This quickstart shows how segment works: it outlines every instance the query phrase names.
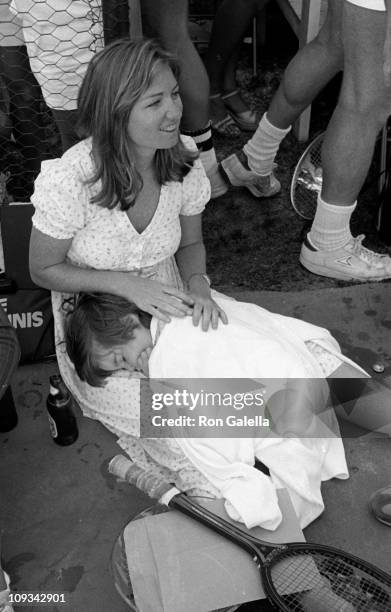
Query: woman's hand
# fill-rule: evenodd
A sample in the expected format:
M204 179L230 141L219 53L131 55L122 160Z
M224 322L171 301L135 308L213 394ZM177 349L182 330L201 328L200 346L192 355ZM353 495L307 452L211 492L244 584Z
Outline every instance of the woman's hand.
M228 319L226 314L212 298L210 294L210 287L206 280L201 274L197 275L192 276L188 284L189 286L190 296L194 301L192 316L194 326L198 326L201 320L202 322L202 330L207 331L211 323L212 329L217 329L219 320L220 319L224 324L228 324Z
M130 273L127 273L126 281L131 275L131 281L128 286L124 286L125 291L122 294L125 298L133 302L142 310L152 315L165 322L169 322L171 320L169 315L181 317L192 314L193 310L194 299L186 293L168 285L163 284L157 281L136 276Z
M194 303L192 313L193 324L197 327L202 320L202 330L207 331L211 323L212 329L217 329L219 318L224 324L228 324L228 320L225 313L211 297L210 287L203 273L206 265L206 258L205 249L202 238L202 231L201 214L180 216L182 237L180 247L176 254L176 260L182 277L187 283L189 294Z

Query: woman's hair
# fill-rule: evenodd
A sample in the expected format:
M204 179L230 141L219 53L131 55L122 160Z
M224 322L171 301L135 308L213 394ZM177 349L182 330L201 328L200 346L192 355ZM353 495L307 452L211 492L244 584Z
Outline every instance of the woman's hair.
M133 204L142 187L142 179L135 167L128 132L129 117L134 105L150 86L157 68L162 65L169 66L175 75L178 76L178 66L172 55L161 48L157 41L150 39L133 40L121 39L112 43L94 56L89 65L79 92L78 101L78 133L83 138L92 137L92 154L96 170L87 182L91 185L101 180L101 190L90 200L103 207L112 208L120 204L121 210L128 210ZM161 185L171 181L182 181L185 175L189 172L199 153L188 150L180 140L172 149L156 149L155 163L158 181Z
M149 329L152 316L136 307L136 305L121 297L103 293L80 293L73 310L67 314L65 329L65 342L68 355L74 365L79 378L92 386L104 386L104 380L113 372L104 370L97 365L94 358L93 343L95 342L107 349L127 342L132 339L134 330L141 325Z

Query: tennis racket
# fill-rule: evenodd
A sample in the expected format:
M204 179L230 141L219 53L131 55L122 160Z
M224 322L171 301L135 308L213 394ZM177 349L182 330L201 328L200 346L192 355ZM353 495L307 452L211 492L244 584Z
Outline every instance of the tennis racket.
M341 550L324 545L307 543L293 543L272 545L257 538L209 511L166 482L136 465L123 456L117 455L109 463L109 472L121 479L134 485L151 497L158 499L160 503L175 509L194 519L238 545L250 554L259 568L264 591L268 599L275 609L284 612L391 612L391 576L367 562Z
M292 205L297 214L307 220L312 220L315 215L318 195L321 191L322 183L321 149L325 133L321 133L310 143L301 156L296 166L291 183L290 197Z

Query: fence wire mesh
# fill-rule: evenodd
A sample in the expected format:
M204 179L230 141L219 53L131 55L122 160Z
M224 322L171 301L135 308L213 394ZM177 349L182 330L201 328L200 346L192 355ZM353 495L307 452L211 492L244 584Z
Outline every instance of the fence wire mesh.
M29 201L33 188L33 183L42 161L61 155L64 149L77 141L75 126L78 90L89 62L93 55L114 39L129 35L129 0L0 0L0 204L9 201Z

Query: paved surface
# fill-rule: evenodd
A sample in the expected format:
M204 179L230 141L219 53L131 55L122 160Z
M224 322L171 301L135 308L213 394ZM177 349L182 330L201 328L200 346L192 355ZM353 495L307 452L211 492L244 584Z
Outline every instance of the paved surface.
M54 444L50 437L45 408L49 375L56 370L56 364L52 363L20 367L12 381L19 417L19 426L7 434L0 434L0 468L1 472L0 523L3 532L2 545L5 564L18 590L64 592L68 601L65 605L44 607L49 612L124 612L128 609L115 592L109 570L111 549L117 534L132 516L148 505L148 500L135 489L115 483L106 472L106 461L120 450L113 436L98 423L79 416L79 439L72 446L63 448ZM324 485L325 513L305 531L307 539L339 546L368 559L391 572L391 529L375 521L368 509L368 499L372 491L391 483L391 441L386 438L374 438L362 432L362 437L345 439L351 478L347 481L332 481ZM383 283L297 293L264 292L232 294L239 299L255 302L277 312L298 317L328 327L341 343L347 355L369 370L376 361L382 361L386 367L384 375L376 375L380 380L391 372L391 284ZM23 607L26 612L39 609Z

